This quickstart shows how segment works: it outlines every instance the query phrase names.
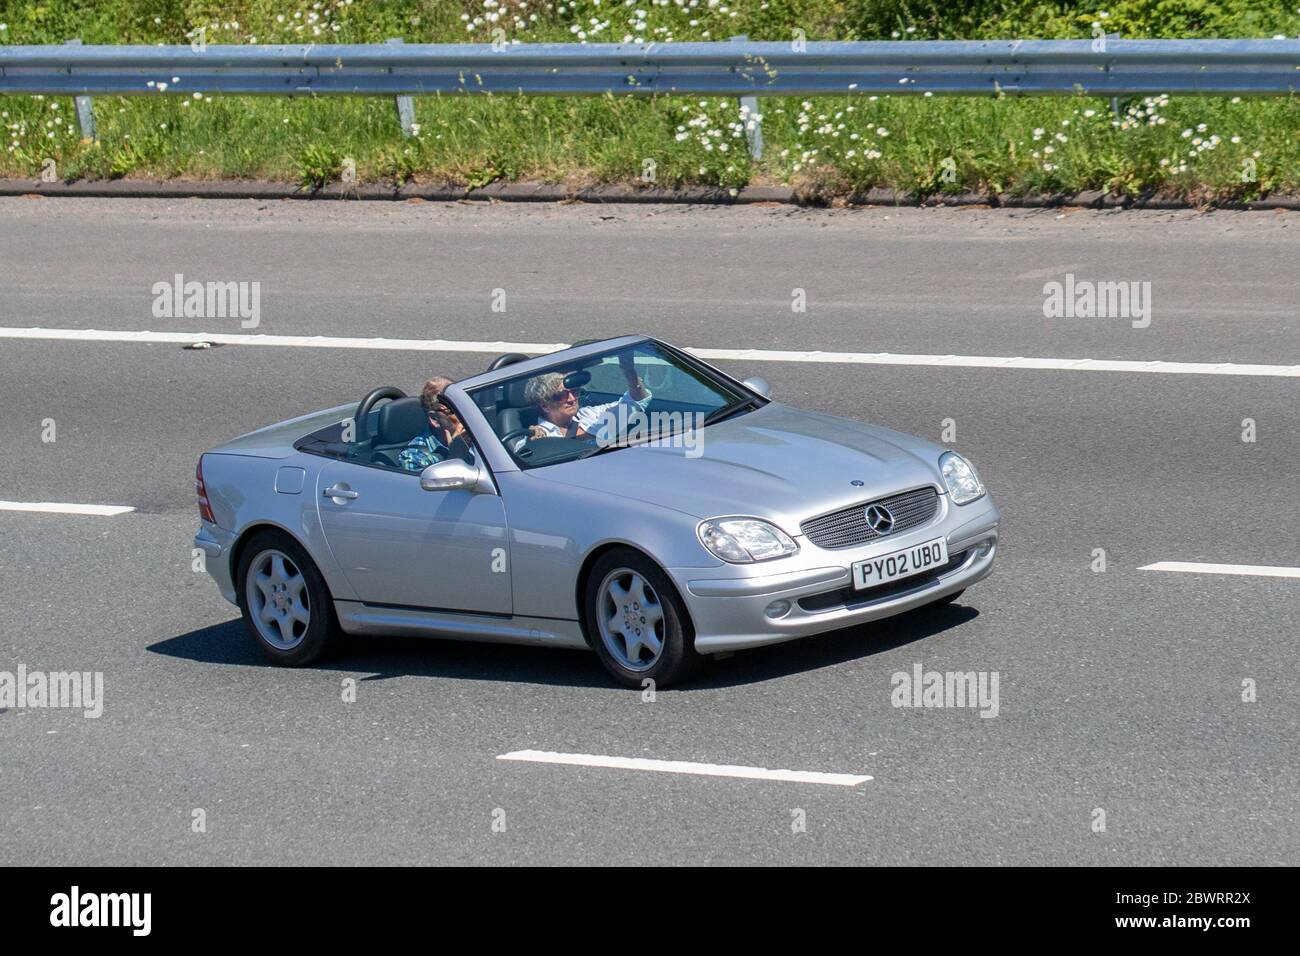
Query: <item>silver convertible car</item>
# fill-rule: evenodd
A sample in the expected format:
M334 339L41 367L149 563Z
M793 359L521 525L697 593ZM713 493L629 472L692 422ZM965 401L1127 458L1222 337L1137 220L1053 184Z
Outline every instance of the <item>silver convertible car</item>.
M650 337L628 336L580 345L537 358L501 355L487 372L443 387L433 400L381 386L359 401L254 431L202 455L196 472L201 526L195 540L222 595L240 608L249 633L272 662L300 666L317 658L339 633L444 637L594 650L615 680L627 686L665 685L688 674L702 658L818 634L953 600L992 571L1000 515L971 464L956 453L919 437L773 402L762 379L736 380L689 354Z

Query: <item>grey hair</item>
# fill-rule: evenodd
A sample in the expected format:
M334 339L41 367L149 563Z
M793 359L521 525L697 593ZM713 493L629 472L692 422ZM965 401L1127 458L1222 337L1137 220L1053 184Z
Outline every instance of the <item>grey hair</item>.
M524 398L526 402L541 408L544 401L556 392L563 388L565 376L561 373L555 372L543 374L532 378L526 383L524 390Z

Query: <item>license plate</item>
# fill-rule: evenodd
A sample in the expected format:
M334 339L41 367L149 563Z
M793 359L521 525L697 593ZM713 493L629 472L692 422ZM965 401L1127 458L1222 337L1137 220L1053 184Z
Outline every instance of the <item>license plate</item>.
M869 588L929 571L948 562L946 539L939 538L898 551L854 563L853 568L853 580L855 589Z

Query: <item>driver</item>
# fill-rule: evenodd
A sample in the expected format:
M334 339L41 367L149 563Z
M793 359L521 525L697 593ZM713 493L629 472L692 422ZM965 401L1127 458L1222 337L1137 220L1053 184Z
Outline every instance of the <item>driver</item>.
M427 417L425 429L412 439L398 455L399 462L403 469L414 472L421 472L430 465L451 457L468 458L467 434L463 424L451 407L442 401L442 395L446 388L454 384L452 379L440 376L429 379L423 386L420 398Z
M534 439L553 437L585 438L592 437L607 440L606 432L610 421L615 421L622 410L624 422L633 411L644 413L652 395L636 372L631 352L620 355L619 363L628 385L628 391L615 402L580 407L578 389L566 387L564 373L548 373L530 379L525 387L524 398L540 410L537 424L529 427L529 437ZM627 406L625 410L617 409L619 405Z

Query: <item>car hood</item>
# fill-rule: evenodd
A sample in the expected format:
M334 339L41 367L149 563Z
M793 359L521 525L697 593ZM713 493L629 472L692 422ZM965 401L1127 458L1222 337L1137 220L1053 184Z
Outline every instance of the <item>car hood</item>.
M586 459L535 469L535 476L593 490L635 498L701 518L741 514L769 518L792 534L798 534L800 521L822 513L928 484L943 492L937 461L945 449L935 443L880 427L771 403L760 409L710 426L695 435L702 440L697 450L669 447L662 443L635 446Z

